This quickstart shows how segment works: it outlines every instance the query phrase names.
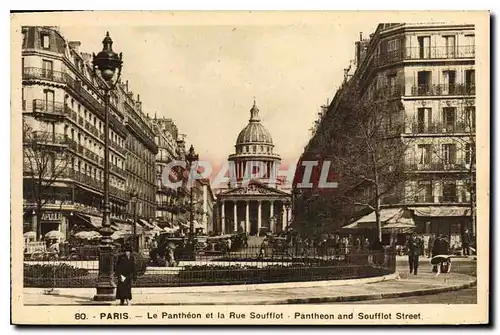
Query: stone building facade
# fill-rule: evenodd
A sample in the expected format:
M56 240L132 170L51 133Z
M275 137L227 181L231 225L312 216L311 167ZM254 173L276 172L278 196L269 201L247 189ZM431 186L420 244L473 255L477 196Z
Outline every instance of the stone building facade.
M476 89L474 25L458 24L427 24L380 24L369 39L361 39L356 44L356 55L353 68L346 70L345 84L339 89L338 96L349 87L349 82L356 80L369 100L382 97L396 106L395 111L387 121L389 128L397 133L401 140L410 143L405 158L406 180L383 199L383 208L403 208L411 212L418 232L427 234L440 233L450 236L454 244L465 229L475 232L474 214L475 204L475 96ZM326 144L325 135L332 126L334 115L339 112L338 99L334 99L318 121L318 130L311 139L303 154L321 153Z
M23 40L22 49L22 103L24 147L23 154L23 165L24 231L37 231L38 238L51 230L60 231L63 238L80 229L97 230L102 226L102 204L104 173L104 109L103 96L97 85L100 79L94 76L91 67L91 55L80 51L80 43L66 40L55 27L22 27ZM154 218L154 196L156 192L154 162L157 147L153 140L151 125L146 122L139 101L134 101L125 84L119 84L118 89L112 92L110 100L110 188L111 218L115 229L126 229L133 214L130 202L130 190L139 190L138 215L141 220L148 221Z

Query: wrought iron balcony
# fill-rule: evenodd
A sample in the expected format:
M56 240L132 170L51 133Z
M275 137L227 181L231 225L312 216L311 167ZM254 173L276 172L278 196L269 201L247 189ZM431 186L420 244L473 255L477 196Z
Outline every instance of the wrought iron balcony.
M438 122L427 123L422 123L414 122L408 130L410 133L417 134L436 134L473 133L475 132L475 127L469 127L466 123L462 122L444 123Z
M34 131L27 133L23 134L23 140L26 145L35 144L39 144L65 146L69 145L70 141L68 137L63 134L59 134L45 131Z
M38 116L49 116L53 117L62 118L66 116L66 112L63 104L59 102L49 101L44 100L40 99L33 99L31 107L27 106L26 110L32 112Z
M413 200L414 203L434 203L434 198L432 194L422 194L424 195L419 195L414 197Z
M375 66L381 66L388 65L405 60L423 60L446 59L467 59L475 57L475 45L467 45L465 46L459 46L452 48L445 46L421 47L418 46L414 47L407 47L382 53L374 57L374 62Z
M459 203L459 199L458 195L454 194L450 194L452 195L447 195L439 196L439 202L442 203Z
M416 163L415 161L411 162L407 162L405 165L406 170L416 172L420 171L427 172L443 172L450 171L454 172L467 170L465 164L460 164L457 162L446 162L442 161L427 163Z
M466 84L433 84L413 85L410 94L412 96L454 96L475 95L475 84L464 83Z
M22 76L23 80L43 80L61 83L65 83L65 72L56 71L49 69L40 68L34 67L24 67L23 70L23 74Z

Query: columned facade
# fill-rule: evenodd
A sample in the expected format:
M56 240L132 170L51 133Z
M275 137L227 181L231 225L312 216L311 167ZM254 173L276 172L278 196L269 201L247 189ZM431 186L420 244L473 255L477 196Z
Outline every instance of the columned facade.
M233 196L220 201L218 205L221 213L221 219L216 230L224 234L233 233L245 233L251 235L256 235L259 231L263 230L274 233L282 232L286 229L287 223L290 219L290 215L286 208L287 198L286 194L281 196L276 196L270 199L265 197L256 198L254 197L250 198Z

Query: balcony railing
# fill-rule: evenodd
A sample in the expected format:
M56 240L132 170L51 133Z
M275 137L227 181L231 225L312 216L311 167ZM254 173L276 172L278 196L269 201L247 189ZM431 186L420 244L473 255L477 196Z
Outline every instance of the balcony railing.
M125 170L124 170L113 164L110 164L110 170L115 173L120 175L124 176L126 175Z
M459 199L458 195L448 195L446 196L439 196L439 202L442 203L459 203Z
M23 77L22 75L23 80L32 80L34 79L51 81L61 83L65 83L65 73L48 69L39 68L33 67L24 67L23 70Z
M461 171L466 170L465 164L458 164L458 162L452 163L454 162L448 162L440 161L438 162L426 163L422 164L413 162L408 162L406 165L406 170L411 171L432 171L436 172L449 171Z
M30 109L36 114L40 114L60 117L64 117L66 115L66 111L63 104L60 102L52 102L40 99L33 99L31 109L28 105L27 108L28 112Z
M118 143L114 141L110 141L109 143L111 148L112 148L117 151L123 155L126 155L127 151L127 149L123 147L121 147Z
M69 145L69 139L64 134L60 134L44 131L34 131L29 133L24 134L24 142L30 142L39 144L56 145Z
M411 96L456 96L471 95L475 95L475 85L467 83L465 84L428 84L416 85L412 86L411 92Z
M75 122L79 121L78 120L78 116L76 112L71 109L68 105L64 105L65 113L67 116Z
M434 198L432 194L427 194L423 195L415 196L413 200L416 203L434 203Z
M97 163L99 162L99 156L93 152L86 148L83 149L84 155L85 157Z
M374 57L374 62L376 66L380 66L387 65L404 60L450 59L460 59L475 58L475 45L467 45L465 46L459 46L452 48L445 46L421 47L420 46L403 48L379 54Z
M409 132L415 134L436 134L459 133L468 133L475 132L475 128L467 126L464 122L444 123L436 122L430 123L426 123L428 124L415 122L411 124L411 129L408 129Z

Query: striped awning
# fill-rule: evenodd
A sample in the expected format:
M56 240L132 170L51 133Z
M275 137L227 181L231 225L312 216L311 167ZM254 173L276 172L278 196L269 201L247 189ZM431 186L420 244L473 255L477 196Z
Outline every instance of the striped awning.
M138 222L143 226L149 229L153 229L154 227L155 226L151 224L145 220L141 219L139 219Z
M80 213L76 213L76 215L84 221L88 223L95 228L101 228L102 226L102 218L100 217L89 215L82 214Z
M414 216L425 217L454 217L471 216L471 212L470 208L466 207L450 206L427 206L423 207L414 207L408 208L414 211Z

